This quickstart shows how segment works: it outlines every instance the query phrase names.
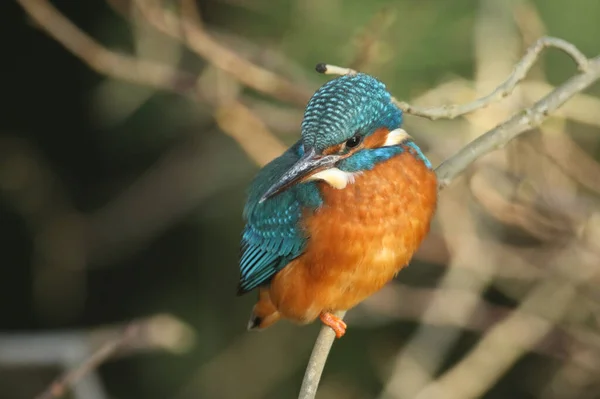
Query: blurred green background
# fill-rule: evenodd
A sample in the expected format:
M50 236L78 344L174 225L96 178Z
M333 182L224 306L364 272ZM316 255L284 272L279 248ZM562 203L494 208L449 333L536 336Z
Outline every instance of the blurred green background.
M160 313L169 313L193 328L196 345L181 354L151 352L110 360L99 371L110 398L295 398L319 323L302 328L283 323L257 335L244 331L255 296L236 297L238 249L245 190L258 167L230 136L222 133L209 106L177 95L109 78L95 72L33 24L16 1L0 2L0 39L4 71L1 85L3 100L0 122L0 330L13 334L92 328ZM482 1L469 0L377 1L304 0L294 1L214 0L198 2L206 31L223 44L312 91L329 78L313 72L318 61L349 66L360 52L361 36L377 27L377 43L364 70L382 79L397 98L409 100L452 78L474 79L474 49L482 8L498 9L491 14L511 22L523 3L537 11L547 34L571 41L590 57L600 53L600 2L592 0ZM395 353L406 341L418 323L401 320L380 325L350 328L350 333L336 344L325 371L322 398L376 398ZM51 2L79 27L108 48L126 53L145 49L151 58L168 61L198 76L208 67L205 61L148 28L135 28L117 9L128 9L127 1L60 1ZM485 397L490 398L534 398L556 364L536 354L519 361ZM15 367L0 363L0 398L23 399L43 391L58 369L33 365ZM269 127L287 145L298 139L300 110L244 88L245 99L264 110L260 115L282 113ZM575 72L571 59L552 50L541 62L549 83L557 85ZM445 267L418 261L397 279L414 286L432 286ZM477 334L465 333L453 350L446 367L477 342ZM489 300L509 306L512 300L493 289L486 293ZM526 46L518 45L519 51L508 63L515 63ZM446 140L457 132L445 131ZM384 17L372 25L379 12Z

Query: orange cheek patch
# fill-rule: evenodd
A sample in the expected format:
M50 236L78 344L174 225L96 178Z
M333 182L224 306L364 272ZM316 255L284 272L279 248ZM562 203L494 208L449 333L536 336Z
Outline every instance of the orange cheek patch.
M366 137L363 143L363 148L368 148L373 149L382 147L385 144L389 131L387 128L380 128L370 135L371 136Z

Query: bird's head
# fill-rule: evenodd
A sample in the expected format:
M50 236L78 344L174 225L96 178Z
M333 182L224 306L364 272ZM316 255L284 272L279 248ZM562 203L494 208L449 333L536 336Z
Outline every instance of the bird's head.
M400 128L402 121L402 111L393 104L391 96L383 83L369 75L359 73L339 77L326 83L315 93L307 104L302 125L302 143L298 148L300 159L283 174L262 196L261 202L298 183L313 180L321 180L337 188L343 188L353 179L353 174L373 167L375 163L386 159L382 148L396 147L410 137Z

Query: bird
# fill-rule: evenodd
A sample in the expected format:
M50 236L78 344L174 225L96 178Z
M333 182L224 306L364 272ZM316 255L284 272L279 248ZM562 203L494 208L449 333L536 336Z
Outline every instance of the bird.
M266 165L259 171L249 187L243 213L245 226L241 235L240 274L237 296L256 290L258 295L247 326L247 330L263 330L282 318L301 325L312 323L318 318L340 338L346 333L347 324L335 313L351 309L381 289L407 265L429 231L437 202L437 179L431 163L413 139L402 127L403 113L395 104L384 83L371 75L356 72L337 77L323 84L312 96L306 106L301 125L301 138L281 155Z

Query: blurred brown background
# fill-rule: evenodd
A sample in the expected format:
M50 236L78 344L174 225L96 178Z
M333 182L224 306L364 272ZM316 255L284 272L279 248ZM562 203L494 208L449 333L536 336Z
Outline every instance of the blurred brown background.
M500 85L528 46L545 34L569 40L590 58L600 53L600 2L592 0L335 1L214 0L197 2L201 16L183 13L201 33L186 40L169 35L169 13L179 9L178 2L147 2L156 13L145 14L126 0L64 1L21 0L0 2L3 104L0 125L0 399L30 398L43 391L63 367L75 365L106 340L120 335L119 325L139 318L142 333L126 343L127 350L84 379L74 398L295 398L319 324L301 328L283 323L257 335L244 331L255 295L236 298L238 249L245 189L260 166L298 139L303 106L310 94L329 78L313 71L317 61L349 66L380 77L398 99L429 106L470 101ZM585 95L578 95L539 129L529 133L481 160L442 194L434 229L413 263L393 284L348 315L349 333L333 347L318 398L410 398L473 349L480 338L527 298L528 318L506 338L507 349L521 351L490 386L484 398L600 398L599 219L600 89L597 85ZM503 102L454 121L433 121L407 116L404 124L436 166L480 134L531 104L577 71L571 59L557 50L545 53L516 92ZM49 3L98 43L79 42L79 56L98 63L96 72L47 34L20 6L45 9ZM102 47L184 72L155 84L145 84L142 71L122 80L126 67L98 49ZM269 94L249 86L241 74L222 71L229 61L245 73L248 61L285 79L291 85ZM79 38L62 21L44 14L70 40ZM535 340L522 338L543 325ZM225 48L242 58L228 60Z

